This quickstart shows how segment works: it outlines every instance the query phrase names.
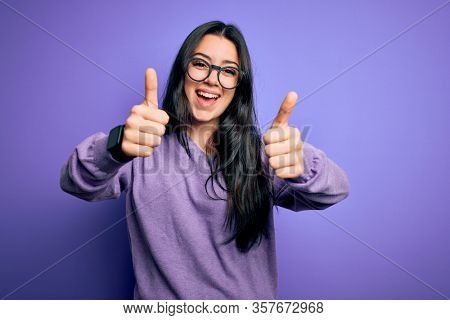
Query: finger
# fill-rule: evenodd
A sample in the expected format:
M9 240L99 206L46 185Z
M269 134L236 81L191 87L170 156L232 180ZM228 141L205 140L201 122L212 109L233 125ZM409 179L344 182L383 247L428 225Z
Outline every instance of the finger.
M275 170L275 175L280 178L284 179L291 178L296 178L303 174L304 170L304 168L302 164L298 164L293 166L285 167Z
M142 106L143 105L139 105L132 108L131 112L145 119L146 120L157 122L162 124L165 125L169 122L169 117L167 113L163 110L155 108L150 109Z
M133 143L125 141L124 141L122 145L122 149L125 154L131 156L147 157L151 155L153 152L154 148Z
M143 120L138 129L141 132L157 135L161 136L164 135L166 129L165 125L162 124L158 122L147 120Z
M302 146L302 145L301 141L297 141L294 139L289 139L287 140L275 143L265 145L265 150L267 157L271 157L292 152L301 150Z
M298 98L298 96L296 92L292 91L288 93L283 102L272 124L272 128L277 127L282 127L287 126L289 117L293 110L297 102Z
M287 126L286 127L274 128L267 130L263 136L263 140L266 145L283 141L290 139L293 134L293 130L296 128Z
M152 110L147 109L142 115L145 120L154 121L160 123L164 125L167 125L169 121L169 117L167 113L163 110L159 109L150 109Z
M124 133L124 141L130 142L131 143L149 147L156 147L160 145L161 143L161 136L156 135L139 131L135 130L126 130Z
M291 153L274 156L269 158L269 161L270 165L273 169L277 169L285 167L287 167L295 165L300 162L301 158L301 152L297 151L295 152L291 152Z
M148 106L158 108L157 84L157 75L155 70L151 68L146 69L145 80L145 99L144 103Z

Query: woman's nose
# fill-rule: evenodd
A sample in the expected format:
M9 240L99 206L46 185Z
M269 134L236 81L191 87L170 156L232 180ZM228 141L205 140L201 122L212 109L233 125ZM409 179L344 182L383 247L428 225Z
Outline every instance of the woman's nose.
M208 84L213 85L219 86L220 84L218 80L219 75L219 71L215 69L213 69L210 74L208 78L204 81L208 83Z

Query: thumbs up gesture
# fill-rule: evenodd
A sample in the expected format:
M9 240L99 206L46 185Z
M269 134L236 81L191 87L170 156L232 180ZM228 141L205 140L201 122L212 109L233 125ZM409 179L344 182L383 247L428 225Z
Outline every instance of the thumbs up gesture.
M154 69L150 68L146 70L145 79L145 99L142 104L133 106L129 116L126 120L125 125L124 134L121 147L124 154L130 156L149 157L153 152L155 147L159 146L161 142L161 138L165 132L166 126L169 121L169 116L165 111L158 109L157 86L157 75Z
M289 92L285 98L271 127L263 136L265 147L265 152L268 157L270 166L274 169L275 175L281 178L295 178L301 175L304 171L303 152L302 153L303 144L300 132L297 128L288 126L288 119L294 108L298 98L297 94L294 92Z

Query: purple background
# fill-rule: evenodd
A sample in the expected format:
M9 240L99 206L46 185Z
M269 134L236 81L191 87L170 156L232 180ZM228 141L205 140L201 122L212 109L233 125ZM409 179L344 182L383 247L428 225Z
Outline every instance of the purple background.
M267 4L238 1L217 2L201 1L120 1L19 1L7 0L8 4L141 93L145 68L152 65L158 71L161 96L171 64L182 41L193 28L206 21L217 19L238 24L245 35L253 58L258 114L262 126L274 116L285 94L295 89L303 99L292 116L290 123L299 127L311 126L307 141L322 149L348 173L352 193L347 200L325 211L295 213L282 209L276 218L279 271L279 297L283 299L442 299L450 297L450 218L448 206L450 173L449 127L450 113L450 4L313 94L316 89L445 2L441 0L405 1L277 1ZM0 297L11 299L126 299L132 297L133 279L131 259L125 222L119 223L85 245L81 246L124 216L124 199L99 203L84 202L62 192L59 187L59 174L62 164L81 140L98 131L106 131L125 120L131 107L142 100L138 94L6 6L0 1L0 65L1 147Z

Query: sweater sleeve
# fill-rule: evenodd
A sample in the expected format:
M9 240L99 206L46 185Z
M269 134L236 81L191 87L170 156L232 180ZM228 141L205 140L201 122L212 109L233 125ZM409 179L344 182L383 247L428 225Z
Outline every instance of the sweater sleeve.
M101 132L93 135L87 138L80 143L61 168L60 179L60 186L62 190L76 197L89 201L97 201L118 198L123 190L124 192L129 186L131 177L132 161L126 163L122 163L115 160L107 150L107 142L108 136Z
M303 149L304 169L303 174L296 178L288 179L281 179L274 175L275 193L275 205L295 211L310 210L321 210L329 207L345 199L349 194L349 184L348 179L345 173L339 166L326 156L324 152L304 141Z

